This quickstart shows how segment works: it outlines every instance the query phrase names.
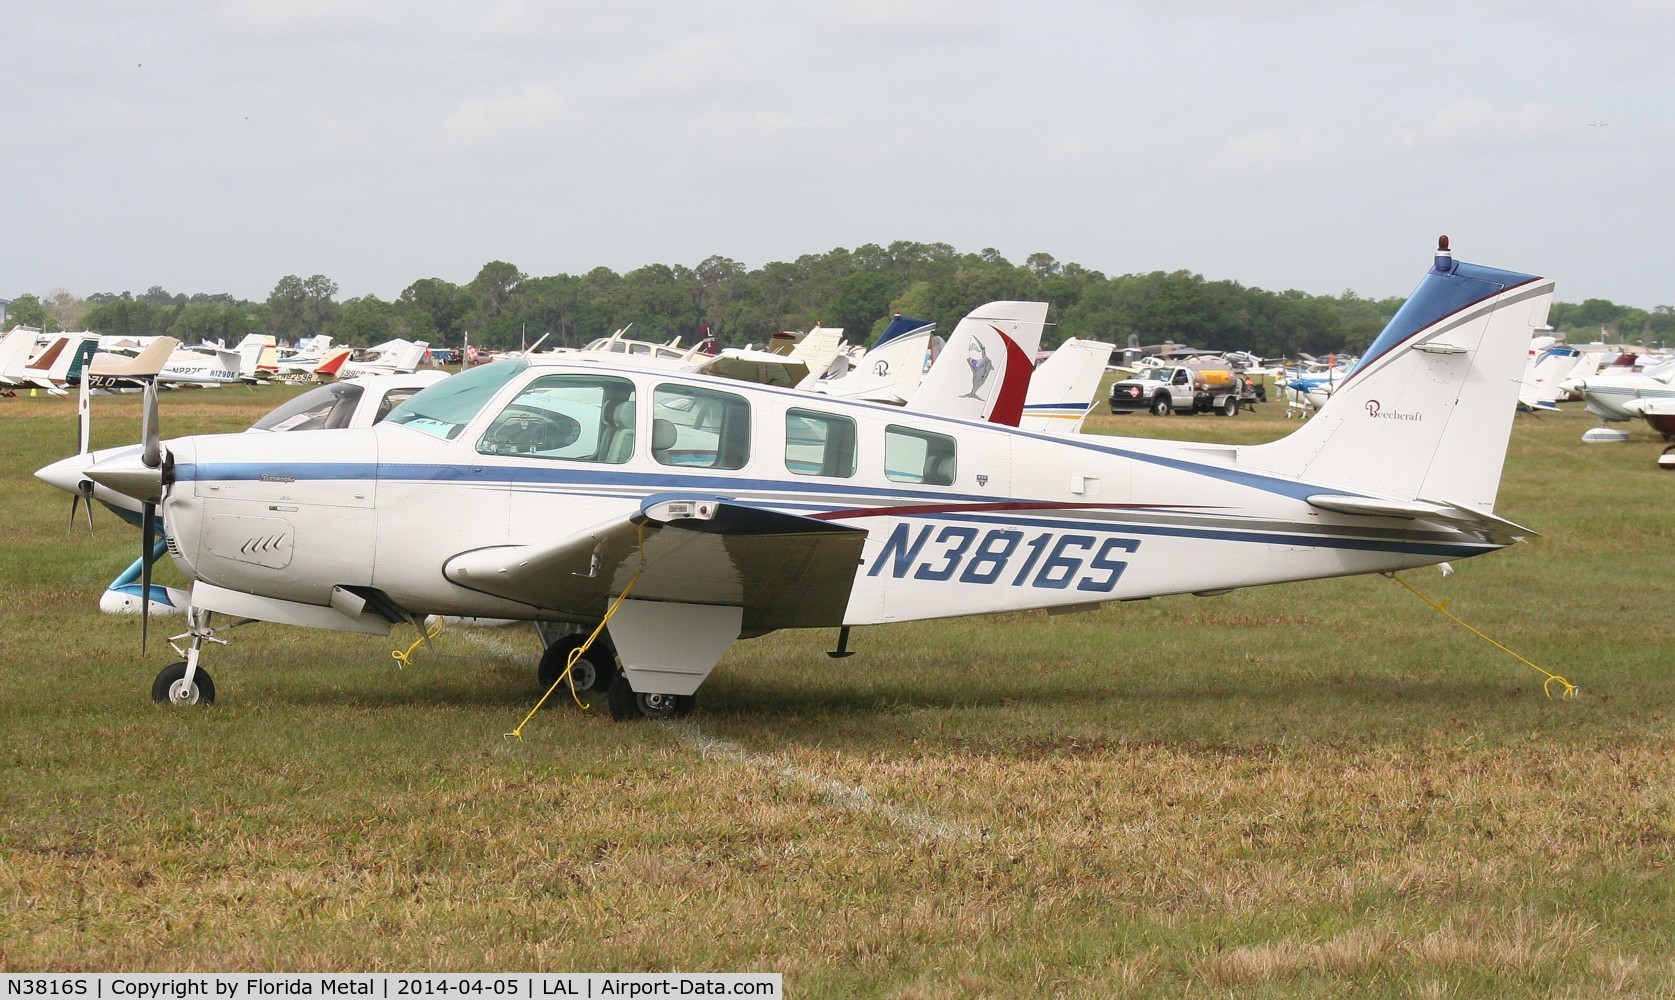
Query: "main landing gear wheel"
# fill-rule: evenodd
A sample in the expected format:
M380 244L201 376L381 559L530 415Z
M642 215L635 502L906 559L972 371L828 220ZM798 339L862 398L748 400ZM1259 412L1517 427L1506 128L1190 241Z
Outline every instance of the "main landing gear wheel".
M597 692L607 690L617 673L613 652L603 640L596 642L575 664L570 673L576 689ZM574 635L561 638L549 645L543 654L537 672L538 682L543 692L550 688L563 674L570 654L585 642L585 636Z
M695 695L645 694L634 692L625 675L618 673L610 682L608 696L609 707L613 719L617 721L632 721L646 719L675 719L684 718L692 712L695 706Z
M200 666L194 673L194 679L189 686L185 680L187 669L186 662L180 661L163 668L154 680L152 694L154 702L180 706L196 704L209 705L215 701L215 688L210 675Z

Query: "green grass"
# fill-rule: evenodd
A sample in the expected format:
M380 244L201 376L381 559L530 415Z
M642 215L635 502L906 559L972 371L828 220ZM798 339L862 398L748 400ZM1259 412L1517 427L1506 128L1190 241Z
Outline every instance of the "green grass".
M410 642L256 625L208 654L221 702L206 711L152 706L150 678L173 657L158 639L181 626L155 621L150 654L138 656L139 623L98 614L97 592L137 551L137 536L101 510L96 535L64 534L68 502L29 474L73 447L73 403L28 398L0 403L6 433L0 703L0 969L249 970L771 970L803 996L1406 996L1451 997L1664 995L1675 989L1675 754L1671 748L1670 477L1652 465L1661 444L1642 426L1627 445L1581 445L1586 415L1519 416L1497 512L1542 533L1514 549L1405 578L1467 621L1583 690L1576 702L1544 699L1540 675L1454 625L1386 578L1360 578L1119 605L1080 615L1019 614L858 630L853 659L828 660L833 633L783 633L737 644L704 688L694 720L678 725L619 725L566 703L537 715L519 742L502 739L534 704L535 639L526 629L445 633L402 671L388 654ZM1272 403L1256 417L1092 417L1090 431L1234 441L1269 440L1291 429ZM294 389L167 394L168 433L238 427ZM96 400L98 446L137 435L137 401Z

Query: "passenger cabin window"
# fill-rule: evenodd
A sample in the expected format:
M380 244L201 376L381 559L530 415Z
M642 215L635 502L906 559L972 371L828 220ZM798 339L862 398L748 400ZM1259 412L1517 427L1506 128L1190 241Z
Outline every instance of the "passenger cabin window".
M616 377L568 374L543 376L526 386L496 417L478 441L479 454L519 455L548 459L615 464L626 463L634 453L636 425L635 387L630 381Z
M887 479L897 482L947 486L953 483L957 475L955 440L950 436L893 425L886 428L885 469Z
M670 466L727 470L743 469L749 458L751 430L749 405L744 398L735 394L699 387L665 384L655 389L651 435L651 454L658 463Z
M785 425L785 467L793 474L845 478L853 476L856 468L856 424L849 418L807 410L793 408L787 411Z

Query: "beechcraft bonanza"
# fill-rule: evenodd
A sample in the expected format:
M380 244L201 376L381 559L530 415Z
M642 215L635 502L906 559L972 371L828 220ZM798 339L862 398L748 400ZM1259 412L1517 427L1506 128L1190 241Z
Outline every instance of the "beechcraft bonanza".
M204 642L223 642L212 615L377 634L429 614L534 620L547 643L539 676L605 691L614 718L679 717L732 642L784 628L840 628L839 652L853 626L1040 608L1072 611L1117 601L1406 569L1493 552L1529 533L1493 511L1528 344L1547 318L1551 280L1454 260L1444 241L1416 290L1315 418L1274 443L1235 446L1028 432L976 417L959 418L667 371L524 360L478 367L425 389L371 429L158 439L152 393L143 453L96 463L88 477L166 513L168 551L191 585L189 648L153 682L153 698L179 704L212 701L213 685L200 660ZM993 329L971 332L991 358L1009 348ZM958 358L975 358L972 342L949 341ZM993 408L1000 385L975 386Z

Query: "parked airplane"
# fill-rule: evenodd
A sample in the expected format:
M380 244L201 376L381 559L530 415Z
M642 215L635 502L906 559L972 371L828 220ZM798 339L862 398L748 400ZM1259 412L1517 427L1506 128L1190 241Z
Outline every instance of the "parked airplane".
M1493 512L1528 341L1545 320L1554 284L1543 278L1453 260L1443 239L1431 269L1320 415L1282 440L1256 446L1038 434L982 422L664 371L520 362L480 366L418 394L379 425L362 431L159 438L152 417L141 456L103 460L86 474L167 514L169 551L191 582L190 647L153 682L153 698L178 704L212 700L214 686L199 662L203 643L220 638L210 613L374 634L429 612L541 621L550 640L540 676L605 687L614 718L674 717L692 710L695 692L734 640L783 628L852 626L1035 608L1080 609L1104 602L1404 569L1493 552L1528 532ZM1003 387L991 381L972 386L990 410ZM603 623L601 646L583 638ZM969 339L948 348L972 358Z
M423 361L429 345L426 341L414 342L399 338L367 349L368 360L359 361L348 360L337 371L337 378L346 379L368 375L408 373L415 371Z
M66 396L69 387L79 383L81 373L97 352L99 335L88 332L46 335L47 345L31 356L29 352L41 335L24 327L12 330L7 343L10 350L4 350L6 366L0 370L0 382L12 390L19 388L44 389L51 395Z
M1522 379L1518 402L1520 407L1531 411L1557 410L1560 397L1567 394L1560 384L1568 378L1580 360L1581 352L1549 338L1537 338L1538 347L1532 345Z
M1639 407L1632 408L1628 405L1639 400L1675 399L1675 359L1643 371L1636 371L1608 368L1598 374L1568 379L1561 383L1560 388L1580 394L1584 399L1587 411L1607 422L1626 421L1638 418L1641 414Z

